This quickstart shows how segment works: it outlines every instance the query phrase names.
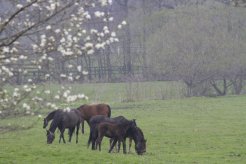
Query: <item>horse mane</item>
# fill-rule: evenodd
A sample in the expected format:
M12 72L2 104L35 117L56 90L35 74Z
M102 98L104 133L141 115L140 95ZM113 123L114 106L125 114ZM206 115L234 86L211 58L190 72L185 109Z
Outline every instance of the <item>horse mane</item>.
M80 106L76 109L79 110L85 107L87 104L84 104Z
M145 140L144 137L144 135L142 131L139 127L135 126L137 127L134 127L134 129L132 131L133 134L132 135L133 139L136 140L141 140L141 141Z
M46 118L48 121L54 118L55 113L59 111L61 111L61 109L57 109L49 113L46 117Z
M111 108L108 104L107 106L109 110L108 117L111 117Z
M51 123L49 130L50 132L54 133L54 132L58 126L60 122L60 118L58 117L54 117L52 122Z

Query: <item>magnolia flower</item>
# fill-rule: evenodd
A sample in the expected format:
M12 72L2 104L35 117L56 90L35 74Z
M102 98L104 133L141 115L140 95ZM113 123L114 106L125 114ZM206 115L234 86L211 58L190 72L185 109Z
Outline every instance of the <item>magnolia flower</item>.
M88 75L88 71L83 71L82 74L84 75Z
M68 107L67 107L62 110L65 112L70 112L71 109Z
M2 51L5 53L6 53L10 52L9 47L3 47Z
M77 69L80 73L82 69L82 67L83 66L79 65L78 64Z
M60 77L65 78L67 76L64 74L60 74Z
M89 42L85 43L85 48L88 49L92 48L93 46L93 44Z
M122 25L126 25L128 23L126 21L122 21Z
M94 50L92 49L88 51L87 52L88 55L94 54Z
M28 104L24 103L22 105L23 109L24 107L28 112L31 108Z
M55 32L56 33L60 33L61 30L60 29L56 29Z
M19 9L23 7L23 5L22 4L18 4L15 6Z
M56 99L60 99L60 96L59 95L55 95L54 99L55 98Z
M113 19L115 18L111 17L110 16L109 21L113 21Z
M46 94L50 94L52 92L49 90L45 90L44 93Z
M49 24L47 27L46 25L46 30L50 30L51 28L51 26Z
M112 37L116 37L116 33L114 32L112 32L111 35Z

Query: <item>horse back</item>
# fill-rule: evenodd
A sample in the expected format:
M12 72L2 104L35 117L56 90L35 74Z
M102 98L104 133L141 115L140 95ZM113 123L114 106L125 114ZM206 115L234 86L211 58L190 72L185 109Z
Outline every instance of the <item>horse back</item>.
M75 109L73 109L68 112L65 111L60 114L60 117L62 125L66 128L67 128L75 126L81 122L80 112L79 114L78 111Z
M78 109L81 113L85 120L89 121L91 117L95 116L96 115L104 115L108 117L112 116L111 115L111 109L109 105L105 104L98 104L86 105L87 104L80 106Z

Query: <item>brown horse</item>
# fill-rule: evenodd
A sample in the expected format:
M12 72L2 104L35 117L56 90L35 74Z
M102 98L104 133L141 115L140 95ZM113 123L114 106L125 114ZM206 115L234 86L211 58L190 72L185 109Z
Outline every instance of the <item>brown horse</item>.
M105 121L114 123L125 124L130 122L131 121L127 119L123 116L119 116L112 118L107 117L103 115L95 115L97 116L93 116L90 120L89 122L90 128L90 133L88 141L88 146L89 148L91 142L92 144L92 150L93 150L97 149L95 147L95 143L98 136L98 126L100 123ZM135 124L135 126L137 126L135 120L133 120ZM113 139L110 140L113 141ZM111 141L110 143L112 143ZM120 145L120 142L119 143ZM119 145L118 146L119 148Z
M113 143L111 145L109 152L110 153L114 147L117 141L123 143L123 151L124 155L126 152L126 148L125 137L127 132L129 128L135 127L135 121L131 121L122 123L113 122L105 121L104 121L100 123L99 124L97 128L98 128L98 136L96 141L96 145L100 146L99 147L99 151L101 151L101 143L104 136L114 139Z
M79 110L81 113L81 115L83 119L82 122L82 132L84 135L84 119L88 124L89 126L89 121L91 118L92 117L96 115L103 115L107 117L110 117L111 115L111 109L109 105L107 104L93 104L89 105L85 104L86 105L83 105L76 109Z

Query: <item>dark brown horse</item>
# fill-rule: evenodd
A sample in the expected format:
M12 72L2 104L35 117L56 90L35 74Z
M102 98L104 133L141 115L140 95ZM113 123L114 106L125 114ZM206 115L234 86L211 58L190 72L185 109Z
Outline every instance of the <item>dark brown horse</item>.
M128 129L124 138L125 141L127 137L128 139L129 137L129 153L130 151L132 143L132 139L134 141L135 145L135 149L138 155L141 155L146 152L146 143L147 141L144 137L144 135L142 131L139 127L135 126L133 126ZM120 149L120 142L118 142L118 150L117 150L119 153ZM110 140L110 144L111 146L114 141L114 139L112 139Z
M141 155L146 152L146 144L147 140L144 137L144 135L141 129L140 128L135 126L136 127L133 127L129 128L126 134L125 139L128 138L129 138L129 153L130 151L132 140L134 140L135 144L135 149L138 155ZM120 147L121 146L117 147L120 148Z
M89 121L93 116L98 115L103 115L107 117L110 117L111 115L111 109L109 105L107 104L96 104L86 105L87 104L83 105L76 109L80 111L83 119L82 122L82 132L84 135L84 119L89 125Z
M69 142L71 142L72 135L75 129L75 127L77 127L76 132L76 143L78 143L78 137L79 127L82 119L81 114L77 109L72 109L69 111L64 111L62 110L54 114L53 120L50 126L49 130L47 130L47 143L50 144L52 143L55 137L54 133L57 128L60 130L60 135L59 144L62 138L64 143L65 143L64 134L65 129L68 128L69 130Z
M88 146L89 148L91 142L92 144L92 150L93 150L97 149L95 147L95 143L98 136L98 130L97 126L100 125L98 124L104 121L115 123L129 123L130 120L129 120L122 116L120 116L112 118L107 117L103 115L97 115L95 116L94 116L90 119L89 123L90 129L90 133L88 141ZM136 127L136 123L134 119L134 121Z
M124 155L126 152L126 148L125 139L124 139L129 128L131 128L135 126L135 122L133 121L126 122L122 123L111 122L107 121L104 121L98 124L100 125L97 126L98 130L98 136L96 142L96 143L99 147L99 151L101 151L101 143L104 136L114 139L114 140L110 148L109 153L111 152L117 141L123 143L123 151Z

